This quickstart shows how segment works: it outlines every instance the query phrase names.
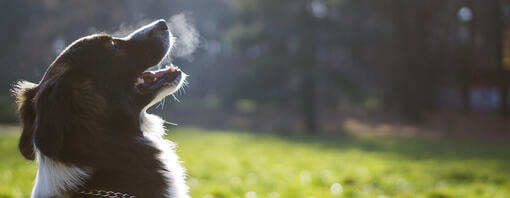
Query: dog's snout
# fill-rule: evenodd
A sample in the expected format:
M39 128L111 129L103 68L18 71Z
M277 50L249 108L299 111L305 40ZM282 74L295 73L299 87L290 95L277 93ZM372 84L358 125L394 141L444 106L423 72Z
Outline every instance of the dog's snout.
M164 32L168 30L168 27L166 21L162 19L155 21L135 31L125 38L129 39L132 38L136 40L144 39L149 38L161 37L161 35L167 35L169 34Z
M168 27L165 20L161 19L154 22L152 27L151 28L149 33L149 37L158 37L155 35L161 34L165 31L168 30Z
M168 27L165 20L161 19L157 21L155 25L154 30L160 30L165 31L163 30L168 30Z

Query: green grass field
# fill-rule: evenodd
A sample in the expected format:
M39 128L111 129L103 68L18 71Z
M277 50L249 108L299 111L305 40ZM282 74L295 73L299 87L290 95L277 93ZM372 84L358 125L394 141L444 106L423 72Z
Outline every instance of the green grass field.
M486 144L462 141L399 139L365 139L341 137L328 139L316 138L292 137L221 131L209 131L194 129L179 129L171 131L169 138L179 143L178 151L188 170L192 197L199 198L226 197L253 198L260 197L281 198L369 197L379 198L388 197L434 197L438 198L455 197L510 197L510 147L499 144ZM28 197L36 171L35 164L22 159L16 149L18 132L14 131L0 133L0 197Z

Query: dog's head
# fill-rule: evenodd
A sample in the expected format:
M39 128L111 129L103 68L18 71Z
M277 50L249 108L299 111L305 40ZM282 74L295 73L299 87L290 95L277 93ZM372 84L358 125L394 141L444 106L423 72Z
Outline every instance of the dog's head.
M74 144L67 139L77 139L97 135L120 136L133 136L140 135L139 116L142 111L180 88L186 76L179 68L171 66L155 71L147 71L152 67L159 64L164 57L169 53L173 43L173 38L164 20L158 20L139 29L127 36L122 38L113 37L107 34L100 34L83 37L69 45L51 64L38 84L23 82L18 84L16 92L23 131L19 146L21 153L28 159L34 159L34 144L41 153L51 157L58 157L64 150L65 144ZM86 133L80 132L86 130Z

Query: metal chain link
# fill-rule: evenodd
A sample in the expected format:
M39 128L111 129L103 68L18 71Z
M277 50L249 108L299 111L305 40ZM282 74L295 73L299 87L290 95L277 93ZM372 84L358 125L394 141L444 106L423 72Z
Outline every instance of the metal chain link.
M78 191L77 193L81 194L97 196L101 197L112 198L135 198L137 197L126 194L118 192L109 191L103 190L91 189L91 190L84 191L86 190Z

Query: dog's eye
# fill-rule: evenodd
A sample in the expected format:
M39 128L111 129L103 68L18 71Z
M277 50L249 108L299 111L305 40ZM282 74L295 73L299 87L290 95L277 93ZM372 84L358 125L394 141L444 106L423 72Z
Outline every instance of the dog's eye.
M112 45L112 49L117 50L119 49L117 44L118 43L114 41L116 40L111 40L110 43Z

